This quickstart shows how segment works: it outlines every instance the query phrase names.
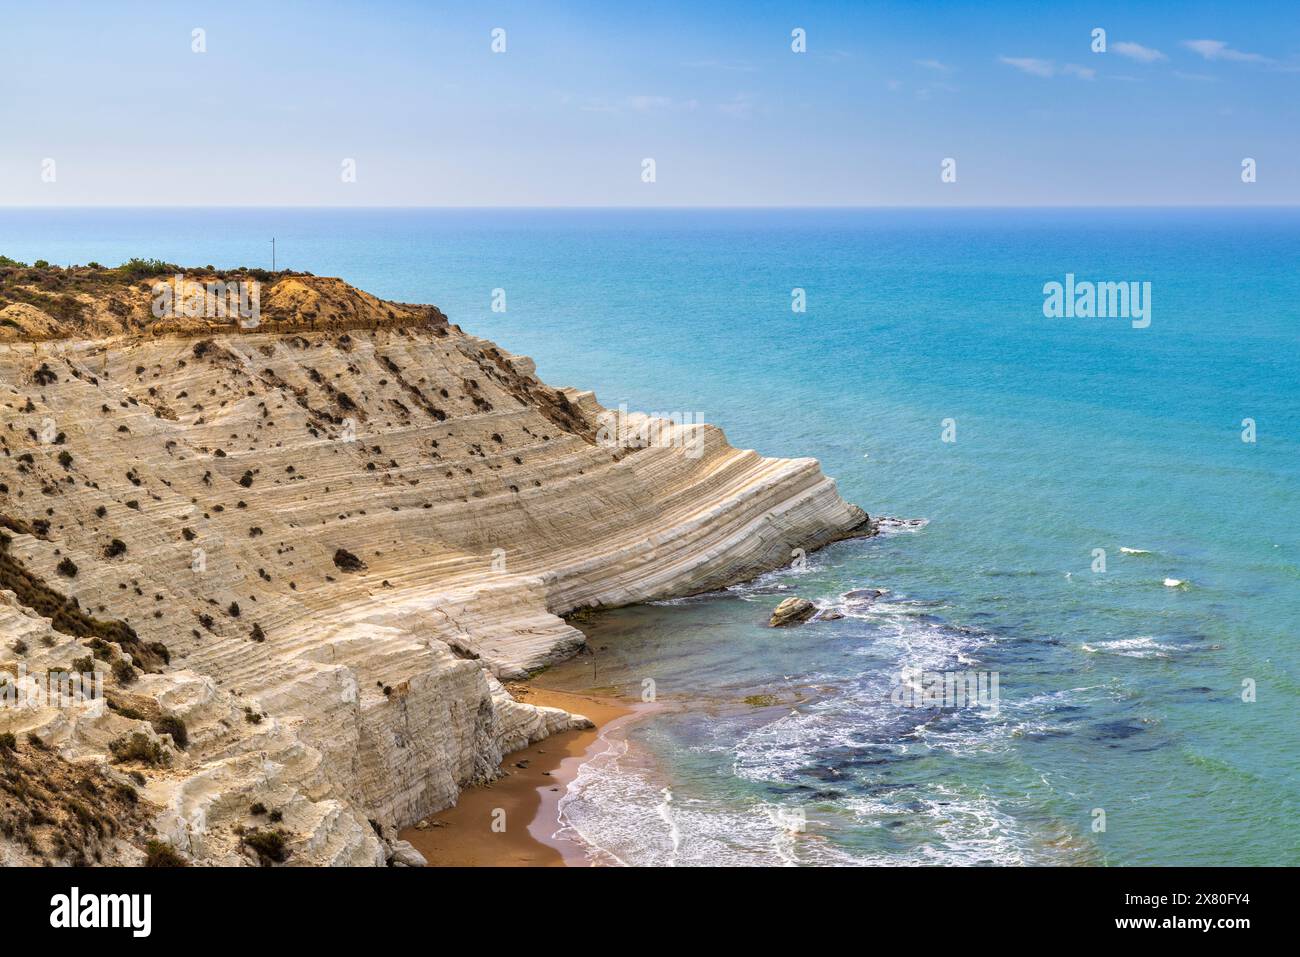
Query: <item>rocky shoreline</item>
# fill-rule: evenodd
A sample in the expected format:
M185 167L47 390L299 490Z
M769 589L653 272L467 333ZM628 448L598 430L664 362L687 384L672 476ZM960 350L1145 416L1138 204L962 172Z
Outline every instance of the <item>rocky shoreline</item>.
M664 423L649 447L610 446L598 437L603 410L591 392L551 388L537 379L532 362L460 330L432 307L387 303L330 278L272 275L260 295L269 306L257 329L177 320L155 335L148 281L4 267L0 283L0 546L9 574L0 584L0 667L13 685L52 671L91 671L103 684L102 698L73 705L0 709L0 746L51 780L97 774L138 810L102 840L68 799L34 819L11 794L1 807L0 862L165 862L383 865L402 853L398 830L453 804L464 787L496 778L503 755L588 722L562 709L519 702L502 686L581 650L584 638L563 615L714 590L789 563L795 553L873 530L865 512L843 501L813 459L772 459L731 447L717 427Z

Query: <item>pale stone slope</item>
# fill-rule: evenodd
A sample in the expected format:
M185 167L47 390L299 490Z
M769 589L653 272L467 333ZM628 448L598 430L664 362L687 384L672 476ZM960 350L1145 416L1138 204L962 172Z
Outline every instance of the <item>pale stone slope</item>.
M376 301L380 316L363 315L349 327L281 333L272 322L253 332L0 343L0 515L50 523L42 535L10 531L9 554L96 617L126 621L144 644L163 642L171 660L122 689L185 721L188 747L169 747L170 767L118 761L111 768L140 771L161 835L198 860L236 862L253 858L238 830L271 827L252 804L280 812L292 863L382 863L393 830L454 802L460 787L493 776L504 752L574 724L565 712L515 702L499 684L577 652L584 638L559 616L583 607L612 606L710 590L789 562L794 548L810 549L869 528L864 512L844 502L813 459L778 460L731 448L719 430L702 425L667 431L668 447L614 448L597 441L599 407L590 393L551 390L535 378L531 363L446 324L439 313ZM71 760L109 764L108 743L129 731L158 732L101 704L72 716L64 708L0 714L0 725L38 732ZM12 651L16 628L50 631L48 622L0 592L0 668L61 668L84 651L66 634L51 648L28 639L24 655ZM293 278L295 302L318 281ZM64 557L76 564L75 578L57 571Z

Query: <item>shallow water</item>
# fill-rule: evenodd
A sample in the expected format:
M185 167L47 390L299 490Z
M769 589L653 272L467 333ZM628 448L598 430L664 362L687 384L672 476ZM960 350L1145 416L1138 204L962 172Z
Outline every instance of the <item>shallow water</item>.
M733 444L776 455L816 455L847 497L876 514L928 518L928 525L810 555L809 566L706 598L605 613L589 626L595 657L555 668L542 681L566 687L619 686L640 697L646 678L667 707L629 734L626 753L595 761L565 798L565 820L608 854L629 863L998 863L1299 864L1296 622L1300 620L1300 309L1300 213L1293 210L779 211L0 210L0 253L24 260L116 262L135 254L188 263L264 266L273 234L284 266L338 275L386 298L437 303L462 327L535 357L546 381L595 389L605 405L697 415L723 426ZM1143 330L1121 320L1044 319L1042 286L1070 272L1082 279L1152 282L1152 323ZM901 669L998 672L999 709L902 708L891 699ZM888 589L878 602L844 609L846 618L777 631L763 625L779 598L798 593L828 607L862 586ZM792 288L806 289L808 312L791 313ZM1245 417L1256 420L1258 442L1240 441ZM507 313L490 311L495 288L507 291ZM956 442L942 442L943 419L955 420ZM1092 571L1097 548L1106 551L1106 572ZM1258 700L1242 702L1243 682L1254 682Z

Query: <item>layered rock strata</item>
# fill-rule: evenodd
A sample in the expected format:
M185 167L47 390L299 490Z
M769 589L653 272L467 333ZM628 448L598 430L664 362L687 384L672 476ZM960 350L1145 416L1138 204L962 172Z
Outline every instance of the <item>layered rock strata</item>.
M150 833L189 860L215 863L384 864L397 829L455 802L461 788L494 778L504 753L586 719L515 701L501 685L582 650L584 638L563 616L571 612L709 591L788 563L793 553L870 530L866 514L841 499L814 459L773 459L732 447L714 426L661 424L648 448L604 440L601 409L592 393L550 388L537 379L531 362L452 326L435 308L384 302L329 278L284 276L264 285L262 322L253 330L216 320L152 321L150 283L68 273L55 293L46 274L10 270L0 294L0 664L9 686L89 666L101 676L105 695L85 703L0 708L0 732L14 734L11 758L59 762L60 773L92 773L135 795L135 815L88 851L92 859L135 864L145 859ZM0 805L0 846L7 864L67 859L69 842L8 803Z

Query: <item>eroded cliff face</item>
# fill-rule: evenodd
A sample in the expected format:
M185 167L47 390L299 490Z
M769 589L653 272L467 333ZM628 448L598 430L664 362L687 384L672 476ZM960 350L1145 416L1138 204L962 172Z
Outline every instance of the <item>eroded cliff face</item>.
M13 732L18 756L30 757L29 733L60 760L135 791L140 812L90 851L101 860L138 862L150 829L190 859L226 863L275 860L282 840L289 864L382 864L395 830L454 802L461 787L493 777L504 753L585 719L514 701L500 684L579 651L584 637L560 616L575 610L707 591L788 563L792 553L869 529L865 513L843 501L813 459L780 460L733 448L710 426L666 426L652 448L617 447L603 440L595 396L545 386L527 361L460 330L431 307L385 303L334 280L295 275L266 286L257 329L206 321L149 322L149 284L72 285L62 318L43 311L39 283L0 310L0 444L0 668L15 683L92 664L103 676L105 699L70 707L0 707L0 732ZM10 833L0 804L0 843L7 861L67 859L41 825Z

